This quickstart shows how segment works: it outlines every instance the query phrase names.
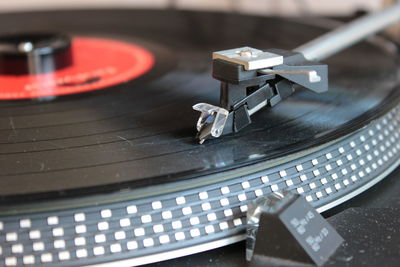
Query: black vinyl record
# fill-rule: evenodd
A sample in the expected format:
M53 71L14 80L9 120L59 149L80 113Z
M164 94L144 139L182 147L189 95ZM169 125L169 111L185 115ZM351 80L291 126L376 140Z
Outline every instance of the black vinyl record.
M166 11L74 11L8 14L0 16L0 34L15 32L61 32L77 37L104 38L137 45L149 51L154 58L154 64L150 70L139 77L97 90L48 98L9 100L0 100L0 197L2 205L24 202L28 200L51 199L133 189L180 180L185 180L291 155L311 149L347 135L362 127L398 102L399 94L394 88L399 84L398 59L381 47L365 42L355 46L327 60L329 67L330 90L322 94L301 90L272 109L266 108L253 116L253 123L238 134L233 134L199 145L195 139L195 124L199 114L191 109L197 102L219 103L219 82L211 78L211 52L247 45L261 49L276 48L291 49L323 33L324 29L290 20L227 14Z

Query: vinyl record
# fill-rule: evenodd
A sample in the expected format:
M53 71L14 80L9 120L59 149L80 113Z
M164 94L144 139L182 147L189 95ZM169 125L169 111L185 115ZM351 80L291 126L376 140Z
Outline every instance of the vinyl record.
M277 47L291 49L321 33L317 28L277 19L210 14L130 11L126 12L92 12L76 11L72 13L59 13L7 15L2 18L3 26L12 23L14 32L39 31L60 31L76 37L87 36L122 41L143 47L154 56L154 66L142 77L131 81L123 80L116 85L87 93L72 94L51 99L5 100L0 102L2 113L1 126L1 179L0 191L3 201L23 201L29 199L58 197L61 191L64 196L71 193L87 195L88 191L102 192L190 178L288 155L305 150L343 136L364 125L377 114L374 110L386 109L387 103L397 100L397 92L392 88L398 83L396 58L369 44L358 45L328 60L330 71L330 91L323 94L301 91L272 109L266 109L254 116L254 123L242 132L200 145L194 140L195 126L198 114L190 107L199 102L219 103L219 83L211 78L211 53L221 49L246 45L265 49ZM88 66L88 72L103 68L101 47L93 53L99 57L96 67ZM8 34L11 29L1 29ZM42 20L52 21L43 25Z

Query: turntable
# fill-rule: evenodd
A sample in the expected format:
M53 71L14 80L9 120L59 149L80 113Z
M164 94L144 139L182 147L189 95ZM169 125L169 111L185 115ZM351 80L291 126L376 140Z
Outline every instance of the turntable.
M128 266L157 262L226 246L243 240L248 204L258 197L283 190L299 193L320 212L327 211L371 188L398 167L400 154L399 57L394 42L382 37L360 43L324 61L329 65L329 90L320 94L298 87L292 95L272 108L265 108L252 115L252 123L239 131L198 144L195 138L198 115L191 107L198 102L219 103L219 82L212 78L211 53L229 48L249 46L264 50L275 48L290 50L328 31L318 18L306 20L220 13L170 10L81 10L11 13L0 16L0 24L13 26L0 28L0 83L2 87L0 94L0 167L0 266L56 265L75 266L109 264Z

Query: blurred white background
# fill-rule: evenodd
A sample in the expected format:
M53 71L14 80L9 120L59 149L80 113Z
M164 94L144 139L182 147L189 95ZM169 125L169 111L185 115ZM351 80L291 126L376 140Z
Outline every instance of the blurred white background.
M60 9L71 8L103 8L128 7L161 8L194 9L209 10L218 10L242 13L286 15L349 15L358 10L370 11L381 8L386 0L288 0L67 0L0 0L0 12L9 12L16 11Z

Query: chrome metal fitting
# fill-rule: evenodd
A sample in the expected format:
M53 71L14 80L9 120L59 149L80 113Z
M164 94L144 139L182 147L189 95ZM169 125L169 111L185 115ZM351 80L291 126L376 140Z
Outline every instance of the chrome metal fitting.
M253 70L267 68L283 64L283 56L273 53L264 51L250 47L246 46L247 47L243 47L232 49L219 51L212 54L212 59L221 59L230 62L242 65L244 66L245 70Z

